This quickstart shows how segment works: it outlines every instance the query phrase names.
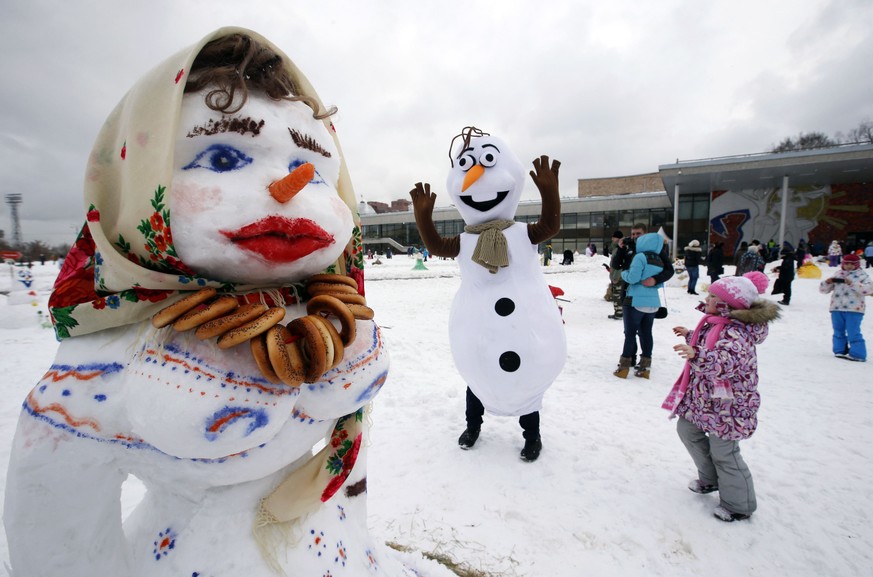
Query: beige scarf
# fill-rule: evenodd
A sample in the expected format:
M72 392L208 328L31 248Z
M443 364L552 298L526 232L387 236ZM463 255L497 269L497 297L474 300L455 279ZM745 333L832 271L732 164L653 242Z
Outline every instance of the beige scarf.
M508 251L506 237L501 231L516 223L514 220L494 220L482 224L465 226L465 232L479 235L476 246L472 255L472 260L488 269L490 273L495 274L500 267L507 267L509 263Z

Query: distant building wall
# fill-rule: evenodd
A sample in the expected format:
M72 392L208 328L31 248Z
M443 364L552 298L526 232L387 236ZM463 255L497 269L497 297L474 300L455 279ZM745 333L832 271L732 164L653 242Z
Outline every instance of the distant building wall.
M578 179L578 197L606 196L646 192L659 192L665 190L660 174L656 172L646 174L604 178Z

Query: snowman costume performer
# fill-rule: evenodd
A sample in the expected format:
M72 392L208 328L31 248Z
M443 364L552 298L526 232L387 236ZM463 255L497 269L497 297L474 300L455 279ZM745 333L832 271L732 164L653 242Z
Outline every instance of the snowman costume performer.
M533 161L534 170L529 173L542 196L542 212L538 222L526 224L513 221L525 181L525 169L504 141L470 126L453 140L450 152L451 166L446 189L466 224L464 233L450 238L440 237L431 218L436 197L427 183L417 183L411 193L417 226L423 241L433 256L458 257L461 274L461 285L454 299L449 320L449 339L455 365L467 384L466 401L466 428L458 440L461 449L471 449L478 439L484 412L505 416L518 416L525 441L520 457L527 461L537 460L542 447L539 426L539 413L544 393L562 370L566 357L566 343L562 319L539 265L537 245L554 237L560 228L560 204L558 184L559 162L543 156Z
M421 576L416 564L425 564L428 575L445 575L441 567L378 546L369 535L366 516L366 407L385 381L389 363L377 325L367 318L366 305L348 304L360 313L341 324L308 308L317 298L307 279L334 279L322 288L343 292L350 304L363 301L363 276L355 198L330 116L305 77L282 52L257 33L225 27L163 62L134 85L105 123L90 156L85 183L87 220L59 275L49 303L60 346L53 365L23 403L8 471L4 518L13 574L22 577L272 577L278 575ZM237 328L216 338L205 336L210 320L189 331L177 323L157 328L157 320L212 287L218 297L190 311L194 318L225 305L234 310L214 320L223 327L246 311L269 311L239 328L246 338L234 346L227 339ZM307 371L305 381L290 385L256 360L256 340L244 335L271 318L269 360L289 358ZM128 474L143 482L146 494L122 525L121 491ZM291 326L312 327L332 340L298 342L284 336Z

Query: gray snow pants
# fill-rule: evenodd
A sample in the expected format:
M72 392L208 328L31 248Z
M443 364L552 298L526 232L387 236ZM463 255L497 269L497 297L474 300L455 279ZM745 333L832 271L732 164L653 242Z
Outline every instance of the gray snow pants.
M720 501L720 505L731 512L750 515L757 509L754 486L751 474L740 453L739 441L724 440L714 435L709 435L687 420L679 416L677 426L677 433L691 456L698 470L698 478L702 484L718 486Z

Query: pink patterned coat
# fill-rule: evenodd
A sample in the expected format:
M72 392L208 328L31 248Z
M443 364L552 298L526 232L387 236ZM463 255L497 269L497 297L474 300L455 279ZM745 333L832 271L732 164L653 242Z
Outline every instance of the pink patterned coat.
M770 301L758 300L747 310L732 310L724 312L732 319L725 325L707 325L700 332L695 342L691 342L692 332L686 334L686 340L695 350L695 356L690 361L690 378L687 390L678 405L676 414L692 423L702 430L726 440L740 440L750 438L757 426L757 412L760 405L760 396L757 389L758 382L756 346L764 341L768 334L768 323L779 316L778 307ZM704 344L710 331L722 328L721 334L712 350L708 350Z

